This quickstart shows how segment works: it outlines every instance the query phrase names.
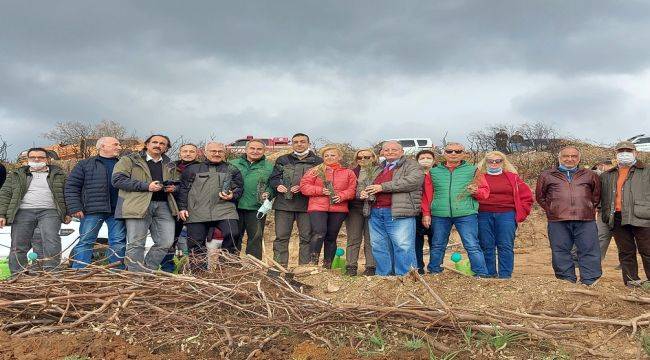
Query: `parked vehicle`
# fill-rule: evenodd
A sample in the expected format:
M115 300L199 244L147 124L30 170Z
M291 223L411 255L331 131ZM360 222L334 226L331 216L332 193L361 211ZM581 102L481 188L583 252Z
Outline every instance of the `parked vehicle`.
M639 151L650 152L650 136L646 136L645 134L641 134L628 139L628 140L635 144L636 147L638 152Z
M69 224L62 224L59 233L62 245L62 255L61 253L62 262L67 262L71 251L78 241L80 235L79 231L80 223L78 219L74 218ZM0 231L0 258L5 258L9 256L11 241L11 226L5 226ZM100 229L97 243L105 245L108 243L108 229L105 222ZM145 246L148 250L153 244L153 240L148 233ZM40 234L37 229L34 235L35 240L40 240ZM103 251L99 256L103 258Z

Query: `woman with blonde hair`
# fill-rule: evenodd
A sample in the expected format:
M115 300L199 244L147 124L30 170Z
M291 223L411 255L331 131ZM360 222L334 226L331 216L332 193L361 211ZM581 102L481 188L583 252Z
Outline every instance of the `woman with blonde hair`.
M514 241L517 224L523 221L530 213L533 201L532 191L524 181L518 176L517 171L505 154L499 151L490 151L477 165L478 171L484 175L490 189L489 198L479 201L478 224L480 246L484 254L488 275L501 278L510 278L514 267ZM497 258L494 251L498 254L498 271L497 268Z
M368 216L364 214L364 206L367 201L356 198L350 201L348 217L346 219L347 242L346 251L346 274L352 276L357 276L359 253L363 242L365 260L365 267L363 275L370 276L374 275L376 270L370 239ZM372 148L356 150L353 165L351 169L358 180L362 169L366 169L370 170L376 168L378 161L378 157L375 153ZM368 183L366 186L372 184Z
M323 267L330 268L336 252L336 242L338 234L348 212L348 201L355 197L357 183L355 174L350 170L343 167L340 163L343 157L341 149L333 145L327 145L319 151L324 162L310 170L300 180L300 192L309 198L308 203L308 210L312 233L310 242L311 252L311 264L318 264L321 250L324 246L324 254Z

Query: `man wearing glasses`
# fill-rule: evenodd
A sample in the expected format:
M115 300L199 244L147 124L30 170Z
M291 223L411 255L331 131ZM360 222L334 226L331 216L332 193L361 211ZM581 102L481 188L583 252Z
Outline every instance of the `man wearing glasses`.
M371 184L364 187L365 181L358 182L358 191L360 199L365 200L374 195L369 222L370 235L373 255L376 265L376 274L381 276L396 275L404 275L413 268L417 269L417 263L415 249L415 218L420 212L420 205L422 186L424 175L416 161L405 157L402 145L396 141L388 141L382 144L381 154L385 159L376 170L372 170L373 175L368 175L368 170L363 170L360 179L370 176L373 180Z
M637 251L641 256L645 273L646 279L650 279L650 170L646 164L637 159L636 145L628 141L624 141L617 144L616 149L617 166L605 172L601 175L602 190L600 198L602 220L613 230L613 234L618 250L624 284L630 287L638 287L649 280L641 281L638 274Z
M51 165L47 151L42 148L32 148L27 151L28 164L14 171L10 172L3 187L0 191L0 229L6 225L12 225L11 232L11 245L9 259L9 266L11 273L15 274L25 269L28 263L27 258L27 253L33 246L38 256L42 261L43 270L52 270L60 266L61 242L59 234L61 222L69 223L71 219L67 214L64 196L65 173L61 168ZM33 235L36 228L40 229L42 244L32 244Z
M423 212L422 222L426 228L433 227L433 237L428 268L430 273L442 273L442 265L452 226L456 227L471 264L471 269L478 277L487 277L488 273L483 252L480 246L478 235L478 200L488 199L489 193L489 188L483 176L479 174L476 167L466 162L465 147L459 143L447 143L444 149L444 162L430 169L432 188L425 187L422 206Z
M236 205L243 192L243 178L241 172L235 167L226 162L227 155L224 144L216 142L208 142L205 147L206 161L188 166L181 176L180 190L178 195L179 217L186 222L188 247L190 254L202 263L207 255L206 239L210 228L218 228L223 235L222 249L237 255L242 247L239 241L238 215Z
M580 273L580 280L582 284L591 285L602 275L601 264L601 255L599 245L597 226L595 221L596 209L600 201L601 184L597 174L589 169L579 167L581 156L579 149L573 146L567 146L560 150L558 157L559 165L544 171L538 178L536 189L536 200L545 211L548 222L548 234L552 255L552 263L556 278L573 282L577 281L574 262L570 253L575 244L577 250L577 260Z

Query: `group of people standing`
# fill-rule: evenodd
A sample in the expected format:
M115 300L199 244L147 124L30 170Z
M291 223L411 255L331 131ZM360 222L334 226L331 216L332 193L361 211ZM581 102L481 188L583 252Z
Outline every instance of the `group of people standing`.
M384 142L378 155L371 148L357 151L350 169L342 165L344 154L340 148L331 144L314 153L307 135L299 132L292 137L292 151L272 163L265 158L266 146L262 139L249 140L243 155L229 160L225 144L209 141L203 150L205 161L198 161L198 146L186 143L179 148L179 160L173 161L166 155L171 142L166 135L153 135L146 139L144 150L118 158L121 148L118 140L108 137L97 140L98 155L78 162L69 176L49 162L47 150L36 148L28 150L28 164L9 173L0 193L0 226L12 224L12 241L9 265L13 274L27 267L27 253L33 246L47 270L59 267L61 248L59 228L73 217L80 219L80 238L71 253L72 268L83 268L92 262L94 245L103 222L109 231L107 258L112 267L133 271L174 270L173 256L180 253L199 259L206 254L212 228L223 236L222 250L239 255L246 234L246 253L261 259L264 251L263 237L267 213L272 206L275 221L274 260L285 268L289 262L289 244L295 222L298 229L298 263L331 266L337 250L337 238L344 222L347 230L346 274L357 275L360 250L363 246L365 259L364 275L403 275L412 269L425 273L424 254L425 236L429 244L428 272L440 274L452 227L456 227L476 277L511 278L514 265L514 244L517 225L528 217L534 200L532 192L502 151L490 151L476 166L466 161L465 147L459 143L447 143L437 166L434 152L424 149L411 160L397 141ZM553 266L557 277L576 282L575 263L580 270L580 281L588 285L601 276L601 242L610 238L597 228L613 230L626 285L640 284L636 261L637 247L650 272L650 177L650 171L637 159L633 144L625 142L616 146L618 165L601 174L580 167L580 151L568 146L559 152L559 165L540 174L535 198L547 214ZM31 240L37 227L43 240L37 244ZM180 241L183 227L188 235L186 243ZM596 210L600 207L601 222L596 226ZM146 251L148 233L154 244Z

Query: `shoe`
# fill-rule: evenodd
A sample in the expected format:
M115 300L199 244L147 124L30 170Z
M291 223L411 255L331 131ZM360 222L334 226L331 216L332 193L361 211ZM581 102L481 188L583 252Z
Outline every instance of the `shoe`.
M374 276L376 271L375 267L367 267L362 274L364 276Z
M332 267L332 262L330 261L325 261L324 259L323 264L323 268L327 269L331 269Z
M425 274L425 270L421 268L418 268L417 272L419 273L417 274L423 275Z
M350 276L357 276L357 267L347 267L345 273L345 275Z
M643 286L644 281L638 280L631 280L627 282L626 283L625 285L629 288L638 288Z

